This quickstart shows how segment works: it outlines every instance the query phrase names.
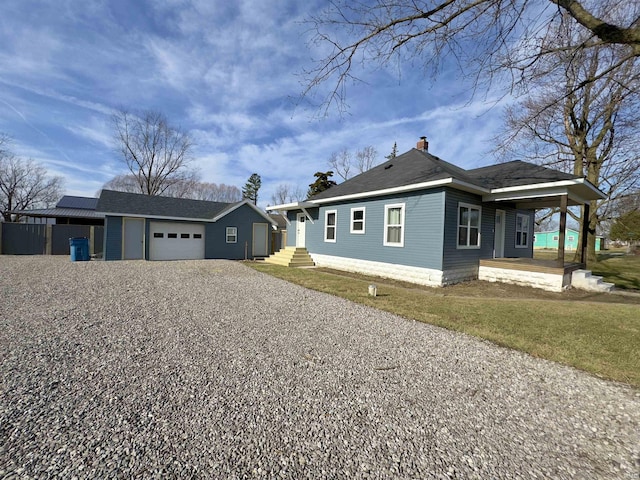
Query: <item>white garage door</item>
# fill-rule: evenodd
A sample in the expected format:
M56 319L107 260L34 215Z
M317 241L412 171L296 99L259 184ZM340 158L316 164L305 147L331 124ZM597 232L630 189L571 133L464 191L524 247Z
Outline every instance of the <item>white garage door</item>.
M181 223L159 222L150 222L150 260L157 260L204 259L205 250L205 243L204 239L205 227L201 224Z

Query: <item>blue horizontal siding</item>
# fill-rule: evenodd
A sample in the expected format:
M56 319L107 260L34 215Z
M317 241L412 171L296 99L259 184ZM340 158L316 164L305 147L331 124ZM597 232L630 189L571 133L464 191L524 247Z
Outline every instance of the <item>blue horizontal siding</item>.
M252 208L247 205L243 205L214 223L207 223L205 230L205 258L210 259L228 259L237 260L244 259L246 254L246 258L252 258L252 245L253 223L264 223L268 221ZM226 243L226 227L237 227L237 243ZM269 222L269 232L267 236L268 246L268 251L270 251L271 245L271 225Z
M443 251L443 266L445 270L478 266L480 258L491 258L493 254L495 206L488 204L483 204L481 196L453 189L447 189L446 194L444 246ZM457 247L458 229L458 210L459 202L481 207L480 238L480 249L461 249Z
M505 257L520 258L532 258L533 254L534 218L534 211L530 210L522 210L512 208L506 209L505 242ZM516 248L516 219L518 214L529 215L529 240L527 248Z
M366 201L344 202L309 210L314 222L306 221L306 245L309 252L342 257L435 269L442 269L442 256L443 228L442 215L444 208L444 189L436 189L425 192L418 192L410 194L381 197ZM385 205L405 203L404 247L384 246L384 225ZM324 242L325 224L325 214L326 210L337 210L336 242ZM365 208L365 234L350 233L351 208ZM289 242L295 245L295 211L289 217L292 222L292 233Z

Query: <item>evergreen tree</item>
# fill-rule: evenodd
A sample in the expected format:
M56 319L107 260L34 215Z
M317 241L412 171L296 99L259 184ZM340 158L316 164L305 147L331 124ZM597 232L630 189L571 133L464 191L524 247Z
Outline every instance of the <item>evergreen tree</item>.
M250 199L256 206L258 199L258 192L261 186L261 178L257 173L253 173L249 178L242 190L242 196L246 199Z
M316 194L326 190L331 187L338 184L329 178L333 176L333 171L329 171L327 172L316 172L314 175L316 178L315 182L309 185L309 189L307 195L309 198Z
M396 157L397 155L397 142L394 142L394 144L391 153L384 157L388 160L390 160Z

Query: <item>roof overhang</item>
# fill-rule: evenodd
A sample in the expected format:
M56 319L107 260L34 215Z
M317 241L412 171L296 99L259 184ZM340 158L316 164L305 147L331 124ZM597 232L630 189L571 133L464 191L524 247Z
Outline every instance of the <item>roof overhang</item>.
M277 222L269 217L266 213L253 204L250 200L246 199L225 209L212 218L184 217L162 215L142 214L125 213L115 212L99 212L105 215L118 217L137 218L145 218L154 220L177 221L195 222L214 223L242 206L246 205L255 211L265 219L269 223L273 226L277 226Z
M605 198L605 194L585 179L573 179L554 182L492 189L490 193L483 196L483 202L514 202L519 209L558 207L561 196L567 196L569 206L583 205L592 200L597 200Z
M511 202L524 209L533 208L542 208L558 206L560 197L567 196L569 205L582 205L590 201L605 198L605 194L583 178L527 185L490 189L471 184L454 178L446 178L437 180L378 190L324 198L271 206L267 207L267 211L303 210L307 208L317 207L324 204L398 194L446 186L482 196L483 202Z
M239 202L224 210L217 215L213 218L213 222L215 222L232 212L241 207L245 205L249 206L266 220L274 227L277 227L277 222L273 219L269 217L267 213L266 213L256 206L253 202L248 199L246 199L240 202Z
M318 207L323 204L362 199L390 195L434 188L441 186L450 186L457 189L462 190L481 195L489 192L489 190L466 182L455 179L456 178L448 178L383 189L325 198L285 204L267 207L267 211L278 210L300 210L304 208Z
M281 211L296 210L300 210L304 208L310 208L318 206L316 202L306 201L301 201L299 202L295 202L284 204L269 206L265 207L267 211Z

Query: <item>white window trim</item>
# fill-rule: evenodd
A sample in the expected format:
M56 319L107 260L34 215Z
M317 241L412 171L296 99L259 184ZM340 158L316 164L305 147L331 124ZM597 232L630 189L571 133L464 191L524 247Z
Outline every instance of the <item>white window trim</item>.
M230 244L233 243L233 244L237 243L238 234L237 231L237 227L226 227L225 233L225 237L226 243ZM232 241L229 240L229 237L234 237L234 240Z
M523 249L529 247L530 229L530 219L529 215L518 213L516 214L515 235L515 248ZM526 230L520 230L520 232L526 232L526 240L527 240L525 244L518 244L518 217L523 219L522 223L524 226L526 218Z
M458 203L456 222L456 230L455 232L457 249L481 249L481 238L482 216L482 206L461 202ZM459 242L460 214L460 208L462 207L469 209L474 209L479 211L478 224L478 245L460 245ZM467 241L470 237L470 226L471 225L467 224ZM471 218L469 215L469 219Z
M397 247L404 247L405 223L405 203L399 203L395 204L389 204L384 206L384 220L383 243L384 246ZM389 224L388 223L388 211L393 208L401 208L401 214L400 225L401 229L400 242L396 243L387 241L387 236Z
M351 208L350 215L350 234L365 234L366 224L366 207L355 207ZM354 230L354 211L362 211L362 226L363 226L362 230Z
M327 210L325 211L324 234L324 241L330 243L336 243L337 235L337 210L333 209L335 210ZM328 239L327 236L329 226L328 223L328 217L331 213L335 214L335 223L332 227L334 230L334 238L332 239Z

